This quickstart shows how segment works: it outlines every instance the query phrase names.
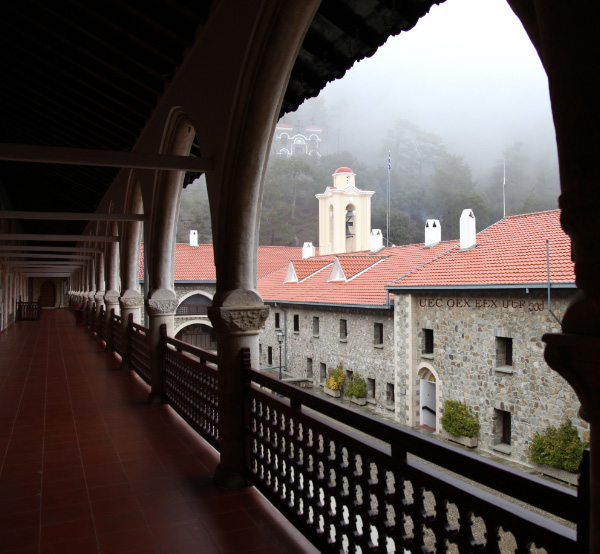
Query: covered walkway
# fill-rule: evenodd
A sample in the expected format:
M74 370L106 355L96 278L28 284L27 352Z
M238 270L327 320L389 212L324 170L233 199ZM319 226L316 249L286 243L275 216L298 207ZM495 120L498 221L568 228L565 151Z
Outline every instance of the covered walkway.
M232 491L216 490L211 481L219 455L192 431L168 406L147 406L148 388L133 372L120 372L118 356L104 353L102 345L83 326L76 326L72 314L65 310L44 311L40 321L17 322L0 335L0 551L5 552L115 553L120 552L159 553L264 552L311 552L315 550L254 488Z

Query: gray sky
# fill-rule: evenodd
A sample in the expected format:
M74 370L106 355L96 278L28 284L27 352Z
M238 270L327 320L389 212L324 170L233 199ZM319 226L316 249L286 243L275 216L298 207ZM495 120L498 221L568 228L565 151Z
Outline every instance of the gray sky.
M555 164L556 152L546 76L536 52L520 23L505 0L448 0L443 4L435 7L410 31L391 38L373 57L357 63L342 79L329 84L320 95L329 113L330 121L315 123L329 130L330 150L337 150L337 137L339 129L339 146L368 161L379 155L389 128L399 119L408 119L425 130L440 135L451 152L464 156L476 175L502 157L502 149L516 141L523 141L527 152L532 158L549 157ZM310 99L300 110L309 107Z

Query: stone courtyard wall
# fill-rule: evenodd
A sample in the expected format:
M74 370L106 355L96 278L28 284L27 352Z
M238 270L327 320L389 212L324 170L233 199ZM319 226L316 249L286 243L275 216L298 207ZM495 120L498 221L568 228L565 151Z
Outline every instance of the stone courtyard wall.
M387 385L394 385L393 360L394 356L393 337L393 309L353 309L341 307L286 306L285 312L279 307L271 306L271 311L260 337L260 367L279 366L279 344L277 340L275 324L276 314L279 314L281 332L286 326L287 344L287 369L285 360L284 347L282 343L282 364L289 374L295 377L306 377L310 378L307 359L312 359L312 379L316 387L323 384L320 375L321 364L325 364L327 376L342 362L344 369L360 374L365 380L375 379L375 398L370 400L383 410L393 409L393 402L388 408ZM383 345L374 345L374 323L383 323ZM347 336L345 340L340 339L340 319L347 320ZM313 317L319 317L319 331L318 336L313 335ZM294 315L299 315L299 332L294 332ZM268 347L272 348L272 364L268 363Z
M578 417L579 401L570 386L544 362L543 333L560 332L560 325L548 311L545 291L490 293L486 291L471 293L456 291L452 294L398 295L395 300L397 419L401 424L420 425L419 368L432 367L437 374L438 420L445 400L451 399L465 401L479 416L480 425L479 448L521 463L528 463L528 450L533 436L550 425L557 426L570 417L582 436L588 437L588 425ZM553 291L552 306L561 318L575 291ZM499 410L511 413L512 430L510 447L501 444L501 414ZM424 329L432 329L434 338L433 354L424 354ZM506 338L512 339L512 366L504 365L503 350Z

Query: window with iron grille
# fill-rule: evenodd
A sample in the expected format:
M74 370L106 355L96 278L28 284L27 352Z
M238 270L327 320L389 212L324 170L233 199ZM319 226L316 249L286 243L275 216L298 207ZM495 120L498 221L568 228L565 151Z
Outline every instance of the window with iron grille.
M423 329L423 354L433 354L434 350L434 334L432 329Z
M375 399L375 379L373 378L367 378L367 398L371 399Z
M319 317L315 317L317 316L313 317L313 336L318 337L319 335Z
M512 423L511 413L508 411L498 409L495 410L496 420L496 434L499 439L501 444L504 444L509 446L511 445Z
M389 404L394 404L395 402L395 397L394 384L392 383L387 383L386 386L386 402Z
M340 340L346 340L347 338L347 320L345 319L341 319L339 320L340 326Z
M513 339L506 337L496 337L496 366L513 366Z
M374 345L379 346L383 345L383 324L381 323L374 323Z

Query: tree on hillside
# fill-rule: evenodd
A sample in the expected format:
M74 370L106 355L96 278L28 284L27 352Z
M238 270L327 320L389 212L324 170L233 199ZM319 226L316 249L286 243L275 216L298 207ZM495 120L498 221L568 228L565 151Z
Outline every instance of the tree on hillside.
M477 221L479 230L488 226L489 220L488 210L483 197L477 192L475 183L469 166L461 156L446 154L437 161L432 181L433 186L427 203L432 213L431 218L440 220L443 240L459 238L460 224L460 217L463 210L469 208L474 211Z

